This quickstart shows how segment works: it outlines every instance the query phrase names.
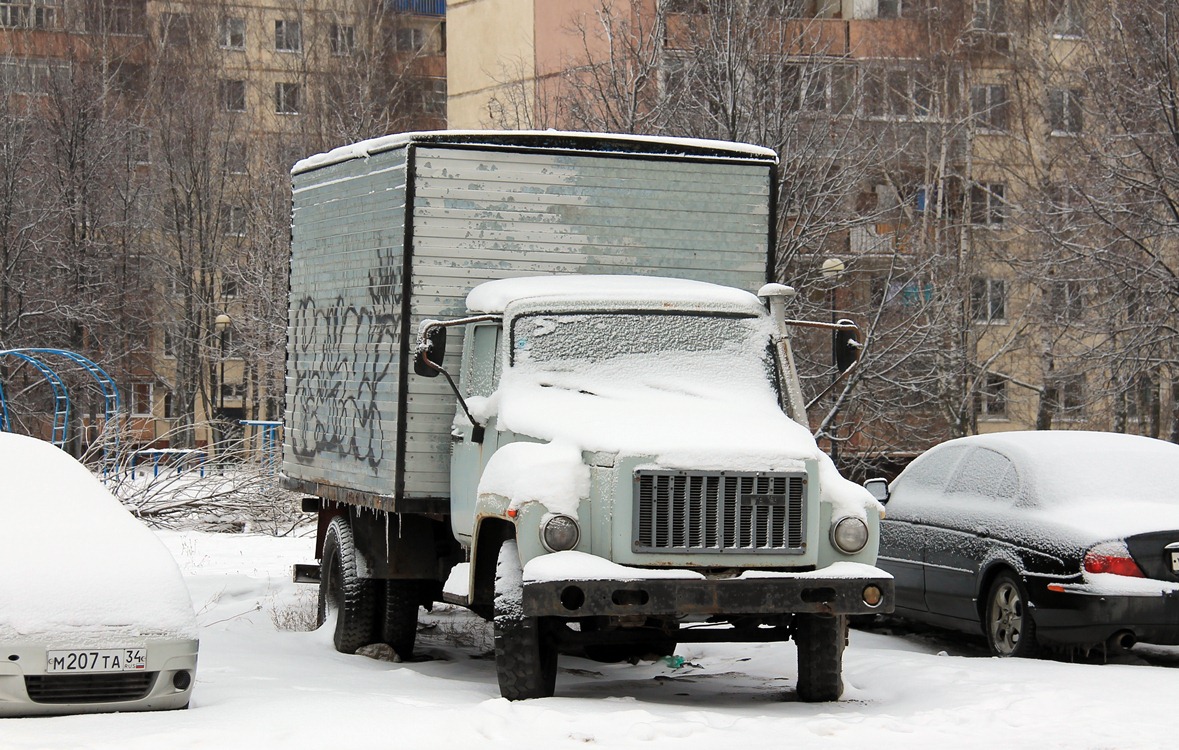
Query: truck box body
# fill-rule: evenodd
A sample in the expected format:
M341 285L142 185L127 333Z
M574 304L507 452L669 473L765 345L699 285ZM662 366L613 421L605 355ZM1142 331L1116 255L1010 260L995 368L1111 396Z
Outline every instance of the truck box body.
M772 268L774 155L766 149L718 142L559 133L478 133L444 132L393 136L347 147L300 162L294 169L293 231L283 474L287 487L328 499L399 512L446 512L449 484L450 435L456 402L445 381L411 377L414 342L421 320L463 316L467 292L482 281L539 274L641 274L692 279L756 291ZM448 356L458 360L457 341Z

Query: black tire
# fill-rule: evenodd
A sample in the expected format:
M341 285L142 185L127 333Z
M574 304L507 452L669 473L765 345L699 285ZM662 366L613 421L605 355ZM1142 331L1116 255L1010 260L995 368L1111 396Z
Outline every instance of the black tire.
M984 627L984 631L991 653L1003 657L1035 657L1039 651L1036 629L1028 602L1027 590L1017 576L1004 570L994 579L987 594Z
M512 539L502 545L498 557L496 570L493 626L496 672L501 695L509 700L550 697L554 694L557 668L557 649L544 619L524 616L522 604L522 570L516 542Z
M420 587L418 580L398 579L386 580L384 613L381 640L391 646L401 660L407 661L412 658L416 637L419 611Z
M376 607L378 591L374 581L361 578L358 573L357 553L351 528L346 517L336 516L330 523L325 536L322 557L317 620L320 627L335 614L333 641L337 651L348 654L355 653L357 649L376 641Z
M798 655L798 680L797 691L798 699L803 702L825 702L838 700L843 691L842 672L842 659L846 638L847 629L846 617L811 614L799 614L794 617L794 634Z

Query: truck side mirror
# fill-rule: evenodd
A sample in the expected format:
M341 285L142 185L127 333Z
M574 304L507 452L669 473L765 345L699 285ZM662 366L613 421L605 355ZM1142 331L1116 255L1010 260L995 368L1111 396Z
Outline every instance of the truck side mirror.
M414 365L414 372L419 376L431 378L437 376L442 370L442 363L445 357L447 332L445 327L441 325L434 325L427 328L424 333L425 341L420 344L415 354Z
M875 499L883 504L888 502L890 495L887 480L882 478L873 478L864 482L864 486Z
M841 319L838 323L849 327L836 329L834 346L837 369L841 373L848 371L858 362L862 345L857 339L858 330L851 321Z

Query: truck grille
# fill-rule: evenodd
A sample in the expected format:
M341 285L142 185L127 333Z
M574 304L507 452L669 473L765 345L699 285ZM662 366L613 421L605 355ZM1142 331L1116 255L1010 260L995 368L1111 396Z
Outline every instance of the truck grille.
M25 684L29 699L36 703L48 704L117 702L137 700L146 696L154 683L157 672L122 672L75 675L61 675L25 676Z
M777 474L637 471L635 475L634 551L654 551L680 553L803 553L805 549L805 473Z

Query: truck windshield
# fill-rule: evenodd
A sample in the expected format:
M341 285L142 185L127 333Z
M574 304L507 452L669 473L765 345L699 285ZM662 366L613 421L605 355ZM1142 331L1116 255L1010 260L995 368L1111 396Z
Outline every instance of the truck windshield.
M773 365L764 318L734 315L645 312L616 312L527 314L516 317L512 324L511 368L516 372L543 376L544 381L563 374L550 384L596 390L603 386L640 382L649 386L691 382L715 384L745 381L776 392Z

